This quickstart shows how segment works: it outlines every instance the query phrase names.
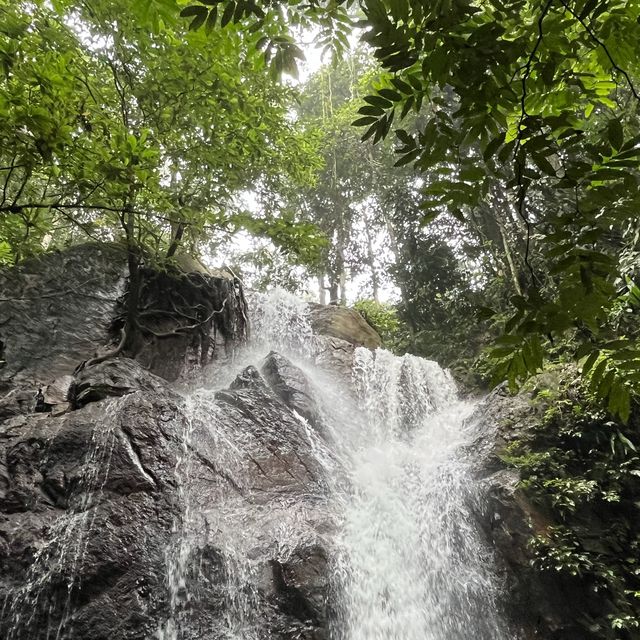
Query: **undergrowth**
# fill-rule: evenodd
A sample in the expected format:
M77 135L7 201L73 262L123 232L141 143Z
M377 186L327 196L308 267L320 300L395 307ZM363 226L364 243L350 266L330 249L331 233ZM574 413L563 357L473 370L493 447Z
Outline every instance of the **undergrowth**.
M636 405L627 426L613 418L603 409L575 375L565 375L556 387L539 389L532 402L541 403L542 417L534 427L518 435L518 439L507 447L503 460L520 471L522 489L530 500L547 514L551 525L530 540L533 568L543 572L557 572L575 578L596 597L600 611L584 611L580 622L593 637L609 640L628 640L640 638L640 463L638 429L640 425L640 413Z

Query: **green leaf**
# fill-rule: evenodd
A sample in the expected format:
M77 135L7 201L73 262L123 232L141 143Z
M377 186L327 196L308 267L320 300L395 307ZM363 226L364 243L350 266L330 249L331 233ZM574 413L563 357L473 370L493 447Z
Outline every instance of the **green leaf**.
M202 6L192 5L184 8L180 13L180 17L186 17L206 15L208 10Z
M364 117L357 119L351 123L351 126L358 127L362 126L369 125L374 122L377 122L378 118L374 116L366 116L368 117Z
M208 13L205 8L204 12L199 14L194 17L189 26L189 30L194 31L198 30L205 22L207 18Z
M209 15L206 22L205 29L207 33L211 33L215 27L217 22L218 12L217 6L210 10Z
M235 3L231 0L228 0L221 18L220 26L223 28L227 26L231 21L233 17L236 7ZM281 73L282 69L282 58L281 56L276 62L278 72ZM274 60L278 57L276 53Z
M408 164L415 160L421 153L421 149L417 148L405 155L395 162L394 167L400 167Z
M594 350L588 357L583 365L582 370L582 375L585 376L588 374L597 360L600 354L599 350Z
M358 108L358 113L363 115L374 116L381 116L384 114L384 110L377 106L369 105Z
M613 119L609 121L607 128L607 135L610 145L616 150L620 150L623 144L624 139L624 135L622 126L621 122L617 119Z
M398 102L402 100L402 96L397 92L390 89L381 89L377 91L382 97L392 102Z
M375 107L382 109L388 109L392 107L392 103L388 100L380 96L374 95L364 96L364 100Z
M485 148L483 152L483 160L487 161L492 158L504 142L505 136L504 132L490 141Z

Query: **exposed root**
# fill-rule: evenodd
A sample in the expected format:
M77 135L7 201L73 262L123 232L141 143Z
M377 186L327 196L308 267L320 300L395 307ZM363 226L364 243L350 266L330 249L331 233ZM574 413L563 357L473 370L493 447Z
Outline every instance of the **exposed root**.
M121 337L119 342L115 348L100 356L95 357L87 361L83 361L74 371L74 375L83 370L85 367L89 367L100 363L117 356L123 351L127 341L127 334L126 326L121 327Z
M144 267L139 267L139 285L136 290L138 300L134 306L130 302L131 289L118 301L119 312L111 325L114 336L119 335L118 344L108 352L80 364L76 372L87 366L95 365L125 353L134 359L148 341L176 338L187 339L186 347L198 352L201 365L207 364L214 355L220 335L224 347L246 341L249 333L247 314L247 305L240 280L234 276L233 279L211 276L200 273L184 273L176 271L158 271Z

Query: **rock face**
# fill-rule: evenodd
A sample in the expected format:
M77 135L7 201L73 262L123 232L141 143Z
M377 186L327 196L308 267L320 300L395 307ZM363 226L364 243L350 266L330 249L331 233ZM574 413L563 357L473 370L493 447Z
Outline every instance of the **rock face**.
M318 407L308 382L303 372L288 360L276 352L272 351L267 356L262 366L262 374L280 399L290 408L316 426L320 420Z
M533 556L528 544L533 535L542 534L550 524L546 516L530 501L519 487L520 477L517 471L506 466L499 457L507 444L519 433L532 427L539 418L540 409L530 402L530 395L523 392L514 397L499 387L480 406L474 418L484 422L488 428L474 447L479 453L477 475L483 486L484 502L480 507L478 515L486 535L494 549L504 577L506 598L505 609L515 626L520 628L523 640L542 638L546 640L584 640L584 628L577 623L582 611L594 609L597 594L588 594L578 580L547 572L542 574L531 566Z
M107 360L93 366L84 368L77 373L69 386L69 399L77 409L89 403L112 397L118 397L127 395L136 391L143 391L150 394L162 394L166 388L166 382L145 370L137 361L127 358L116 358L118 359Z
M225 576L234 560L228 552L241 530L254 547L245 551L255 558L253 577L246 578L251 591L250 608L273 637L315 640L326 638L327 554L322 532L330 526L320 506L326 498L325 480L311 453L311 441L299 415L315 406L300 371L279 354L271 353L264 365L273 386L252 366L241 373L229 390L219 392L196 407L187 404L160 379L145 371L135 362L123 358L85 369L75 378L76 401L83 408L57 417L47 414L18 415L4 421L0 428L0 599L6 603L0 623L0 635L11 640L47 639L48 628L61 629L61 637L73 639L149 638L170 628L170 619L181 619L182 638L198 639L203 628L223 633L228 584ZM273 546L277 530L297 510L304 511L307 524L300 534L300 544L284 554ZM171 584L172 571L179 572L183 552L199 574L184 573L182 591ZM211 430L210 410L225 418L222 431ZM222 441L235 442L243 442L241 452L229 449ZM176 526L187 547L176 540ZM180 473L188 465L188 482ZM193 615L193 608L202 607L202 614ZM257 510L254 522L245 518ZM198 516L186 515L197 506Z
M167 390L150 398L140 391L117 400L108 400L59 417L42 414L22 416L3 422L1 429L2 490L1 495L0 536L1 596L5 605L0 623L2 637L20 639L47 637L47 628L60 629L64 638L141 638L151 636L158 614L167 606L164 582L164 553L179 506L175 496L174 470L182 419L174 396Z
M270 353L260 368L245 368L228 390L180 396L168 381L150 372L144 364L171 380L184 359L187 342L174 342L163 351L151 343L139 352L140 362L123 356L75 370L114 339L109 329L127 282L119 249L85 245L0 275L0 332L4 365L0 403L0 637L10 640L146 640L150 638L190 640L244 633L229 627L228 608L236 607L247 628L275 639L324 640L327 636L329 534L334 526L326 512L327 480L311 450L323 444L316 400L302 371L277 352ZM34 412L37 389L42 388L44 412Z
M49 383L59 376L69 374L82 361L92 357L96 349L110 341L109 328L118 298L124 293L126 271L122 253L117 247L108 245L82 245L61 253L52 254L30 261L22 266L0 273L0 339L4 364L0 372L4 384L27 382L33 387Z
M310 307L312 328L316 334L340 339L356 346L362 346L373 349L383 346L379 335L364 319L357 311L349 308L330 305L311 304Z

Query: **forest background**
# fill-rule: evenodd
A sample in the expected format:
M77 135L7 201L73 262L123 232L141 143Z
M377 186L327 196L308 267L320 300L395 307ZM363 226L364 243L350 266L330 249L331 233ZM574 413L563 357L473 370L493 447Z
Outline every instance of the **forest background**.
M638 509L640 462L636 450L640 380L640 88L640 0L373 0L316 2L257 0L0 0L0 263L6 268L80 242L117 243L126 251L129 274L128 316L116 354L145 332L138 297L145 268L171 273L198 257L210 262L223 255L234 272L255 288L278 286L336 304L354 304L379 331L388 349L438 359L471 390L504 382L513 394L524 384L545 404L544 419L530 432L519 435L505 459L522 471L526 487L557 525L533 543L538 568L578 575L604 593L611 604L607 616L583 622L596 638L638 637L640 592ZM311 40L325 61L301 81L295 81ZM596 531L583 513L595 505L607 512L607 531ZM607 549L593 545L594 538L612 541Z

